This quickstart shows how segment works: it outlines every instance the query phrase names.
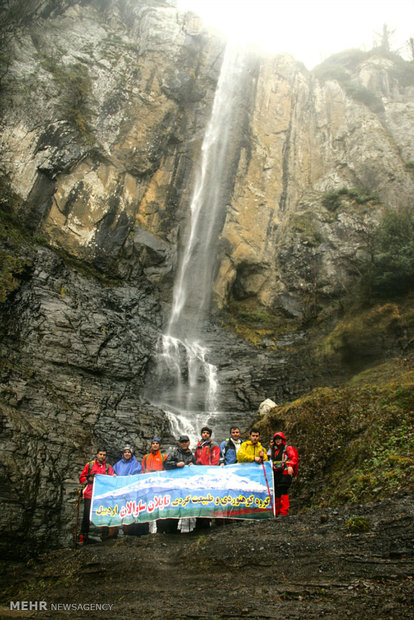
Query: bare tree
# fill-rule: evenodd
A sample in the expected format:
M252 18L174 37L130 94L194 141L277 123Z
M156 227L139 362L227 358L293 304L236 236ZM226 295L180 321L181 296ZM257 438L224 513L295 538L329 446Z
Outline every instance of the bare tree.
M414 62L414 38L412 37L411 37L408 42L410 49L411 54L411 58Z
M392 39L397 29L391 29L385 22L380 33L375 32L376 40L375 38L376 46L381 48L384 52L391 52L391 43Z

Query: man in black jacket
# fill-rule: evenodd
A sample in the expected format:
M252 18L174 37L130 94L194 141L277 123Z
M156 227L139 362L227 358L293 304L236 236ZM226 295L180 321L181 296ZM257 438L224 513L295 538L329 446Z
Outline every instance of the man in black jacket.
M165 469L168 470L182 468L187 465L190 466L196 464L195 456L189 447L190 445L190 438L186 435L181 435L178 440L178 446L167 458L164 464ZM184 519L168 519L164 520L164 530L170 533L178 530L182 533L188 533L192 531L196 524L196 518L186 518Z
M167 458L164 464L165 469L169 470L183 467L186 465L191 465L195 464L195 457L193 453L189 448L190 442L190 438L186 435L181 435L178 440L178 446Z

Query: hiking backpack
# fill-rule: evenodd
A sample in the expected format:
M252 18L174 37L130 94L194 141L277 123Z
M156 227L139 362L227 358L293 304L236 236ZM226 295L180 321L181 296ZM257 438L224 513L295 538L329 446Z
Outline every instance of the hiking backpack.
M294 453L296 457L297 463L291 467L293 467L293 476L296 478L298 474L298 464L299 458L298 451L295 447L291 446L289 446ZM287 445L286 448L288 447Z
M298 465L299 457L297 449L293 446L289 445L285 445L282 454L282 462L288 460L287 451L288 446L294 453L298 462L294 465L292 465L293 471L293 477L296 478L298 474ZM272 454L272 460L274 460L275 452L273 447Z
M90 461L88 465L88 471L87 476L89 476L91 472L93 465L95 461L93 460L94 461ZM105 471L108 476L109 468L109 464L105 462Z

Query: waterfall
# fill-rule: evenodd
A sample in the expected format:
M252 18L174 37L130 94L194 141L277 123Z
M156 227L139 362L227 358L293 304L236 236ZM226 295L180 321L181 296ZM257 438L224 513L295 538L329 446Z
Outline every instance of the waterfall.
M201 148L200 162L190 206L190 217L185 244L174 283L172 306L168 324L159 344L157 352L157 401L167 412L173 429L176 433L185 432L190 436L193 443L198 437L200 427L217 413L218 399L217 368L208 361L210 352L204 342L203 325L208 317L215 274L218 240L224 221L232 159L230 155L231 146L234 141L243 82L244 54L240 48L228 43L226 48L214 99L212 110Z

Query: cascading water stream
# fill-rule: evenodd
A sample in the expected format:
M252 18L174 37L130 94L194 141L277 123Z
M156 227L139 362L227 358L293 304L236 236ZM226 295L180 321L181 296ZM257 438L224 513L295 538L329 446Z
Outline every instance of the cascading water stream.
M189 230L186 244L182 254L174 285L172 307L167 327L159 344L157 355L157 401L168 413L173 430L177 433L187 432L194 442L198 434L199 429L217 409L217 374L215 366L208 362L209 349L203 343L203 324L208 315L211 299L216 261L217 245L224 219L229 175L229 153L231 142L234 137L237 116L236 111L240 103L244 63L244 53L240 48L229 43L226 48L209 121L202 144L200 165L191 201Z

